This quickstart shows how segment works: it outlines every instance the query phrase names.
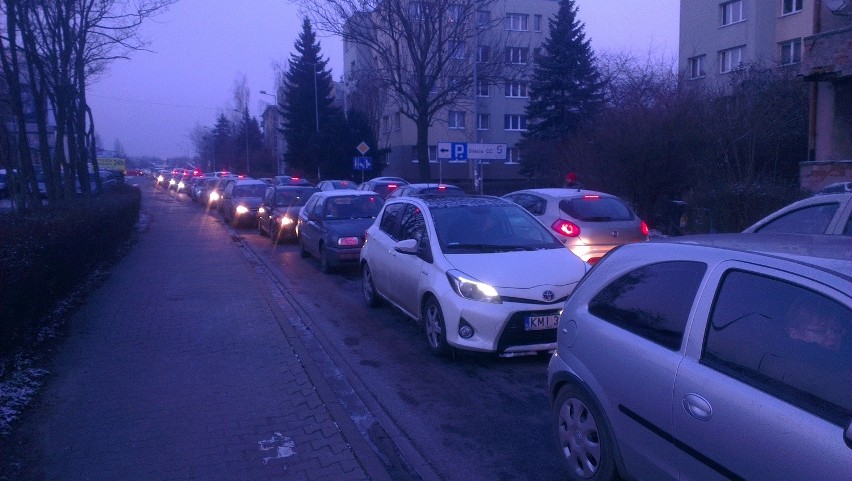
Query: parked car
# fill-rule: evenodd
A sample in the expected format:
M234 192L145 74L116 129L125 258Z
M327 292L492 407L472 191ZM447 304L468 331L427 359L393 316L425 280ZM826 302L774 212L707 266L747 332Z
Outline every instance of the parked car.
M167 189L170 181L172 177L171 169L160 169L155 175L155 187Z
M402 185L408 185L409 183L403 179L394 177L378 177L362 183L358 185L357 189L375 192L382 196L383 198L387 198L390 193Z
M258 229L261 235L268 235L274 244L283 239L294 239L296 235L296 227L300 210L314 193L320 191L315 187L290 185L292 186L271 186L267 188L258 211Z
M507 356L547 351L555 349L557 320L564 301L590 267L563 246L559 240L530 214L512 202L495 197L481 196L416 196L389 199L375 223L367 231L366 242L361 254L361 269L364 298L368 306L377 306L383 299L423 325L428 348L436 355L446 356L455 348L496 353Z
M552 188L550 189L530 189L513 192L503 197L518 204L537 217L544 225L548 226L565 245L578 256L587 262L594 263L614 247L626 243L647 241L649 232L647 224L622 200L616 196L601 192L580 189Z
M337 267L345 265L357 265L360 257L360 252L365 240L365 231L374 221L384 202L380 196L373 192L346 190L333 190L315 193L299 213L297 232L300 254L304 258L314 256L319 259L322 272L330 273Z
M852 182L840 182L827 185L823 187L815 193L820 195L824 194L845 193L852 193Z
M412 195L465 195L464 190L454 185L439 183L416 183L414 184L408 184L400 186L395 189L388 194L387 198Z
M265 182L254 179L244 179L230 182L222 194L221 205L221 211L224 220L234 226L243 225L256 225L257 219L257 215L264 193L269 186Z
M229 177L211 177L209 178L205 178L199 183L197 196L200 203L209 209L218 209L225 181Z
M323 180L317 184L317 188L323 191L342 189L357 189L357 184L352 181L348 180Z
M747 233L801 233L852 236L852 193L839 193L814 196L793 203L765 217L743 231Z
M721 234L673 238L662 242L635 243L619 247L598 263L566 302L559 323L558 346L548 366L553 427L571 479L613 479L615 473L627 479L681 480L742 479L792 479L849 480L852 464L852 239L831 236Z

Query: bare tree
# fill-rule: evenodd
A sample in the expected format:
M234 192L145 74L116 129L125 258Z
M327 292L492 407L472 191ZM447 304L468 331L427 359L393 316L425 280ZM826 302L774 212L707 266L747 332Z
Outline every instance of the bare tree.
M348 44L365 52L366 64L353 66L355 71L368 70L379 86L388 92L393 103L399 106L401 113L416 124L417 138L416 148L421 180L428 180L430 176L428 152L428 131L438 112L448 107L471 101L470 93L474 85L474 68L481 78L510 75L499 62L477 62L477 48L481 45L494 42L498 33L489 30L499 19L492 20L481 16L496 0L331 0L320 2L309 0L296 0L312 19L312 23L320 30L339 36Z
M49 199L56 200L61 194L56 187L64 182L66 194L74 191L76 177L83 192L89 192L88 168L91 163L97 173L94 120L86 100L86 90L89 80L104 71L110 61L128 57L130 52L146 48L147 42L138 36L138 29L146 19L168 7L174 0L4 0L2 6L10 31L20 35L20 41L0 43L3 59L25 59L27 70L3 63L7 81L19 84L14 89L22 97L29 95L35 105L42 165L45 169ZM52 153L47 141L46 111L49 107L56 121L56 140ZM27 158L28 142L19 145L18 154L25 164L32 165L32 160ZM95 177L99 189L100 178ZM21 165L23 172L29 168Z

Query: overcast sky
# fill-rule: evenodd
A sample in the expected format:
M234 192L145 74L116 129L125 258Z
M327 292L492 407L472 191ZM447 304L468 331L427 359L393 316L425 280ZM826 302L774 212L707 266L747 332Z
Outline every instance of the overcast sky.
M119 142L128 156L155 156L164 158L195 155L189 134L197 125L212 127L218 114L232 109L235 81L245 75L250 89L250 114L258 117L265 103L274 103L274 98L258 93L262 90L273 93L276 67L286 64L301 28L301 20L296 7L285 0L180 0L167 11L148 21L141 31L141 36L150 41L149 52L133 52L129 60L118 60L109 65L108 71L89 86L88 99L94 114L95 126L104 148L110 150ZM596 52L627 52L637 55L653 55L669 59L676 59L678 43L679 0L577 0L580 18ZM342 73L342 42L336 37L319 37L323 53L330 61L333 78L338 81Z

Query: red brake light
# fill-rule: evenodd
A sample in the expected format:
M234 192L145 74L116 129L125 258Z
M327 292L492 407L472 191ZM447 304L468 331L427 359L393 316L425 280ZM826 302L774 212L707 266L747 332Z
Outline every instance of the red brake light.
M641 231L643 235L648 236L649 234L649 228L645 221L641 221Z
M292 177L290 178L294 181L298 181L301 179L298 177Z
M441 186L438 186L438 190L446 190L446 186L443 185L439 185Z
M558 233L568 237L578 237L580 234L580 228L576 224L562 219L558 219L552 224L551 228Z
M597 263L601 258L602 257L591 257L587 262L588 264L593 265Z
M388 189L394 189L398 187L397 184L388 184Z
M583 198L585 200L593 200L600 199L600 196L598 195L584 195Z

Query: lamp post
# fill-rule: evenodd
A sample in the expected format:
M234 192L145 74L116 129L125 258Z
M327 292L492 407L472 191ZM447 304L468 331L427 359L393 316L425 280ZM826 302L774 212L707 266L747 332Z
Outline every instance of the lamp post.
M237 109L233 109L234 112L242 113L244 117L243 122L244 122L245 136L246 160L246 176L250 176L250 171L249 148L248 125L248 111L247 106L245 112L241 112Z
M281 168L282 160L280 157L283 153L281 147L281 142L279 142L279 137L280 133L279 131L281 124L281 117L279 109L279 102L278 89L276 89L275 95L269 93L264 90L260 90L259 93L265 95L275 98L275 130L274 134L275 142L274 157L275 155L276 171L276 175L282 175Z

